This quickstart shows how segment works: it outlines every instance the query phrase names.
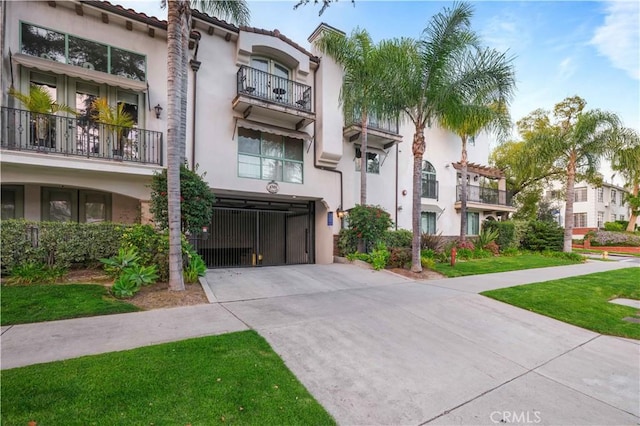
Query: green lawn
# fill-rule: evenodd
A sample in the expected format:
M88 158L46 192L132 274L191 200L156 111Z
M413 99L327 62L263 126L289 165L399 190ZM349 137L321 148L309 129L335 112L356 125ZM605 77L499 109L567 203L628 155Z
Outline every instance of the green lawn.
M575 248L571 251L582 254L596 254L601 256L604 250L584 249ZM615 251L608 251L609 256L610 255L614 255L619 254L619 255L635 257L640 257L640 254L636 253L619 252Z
M26 425L31 419L42 425L188 425L244 424L267 425L324 425L335 424L334 420L314 399L272 350L267 342L254 331L242 332L188 340L125 351L1 371L2 391L2 425Z
M609 303L608 299L621 298L640 299L640 267L629 268L575 277L484 292L483 295L575 325L592 330L599 333L640 339L640 324L623 321L623 317L634 317L639 311L633 308Z
M467 261L458 261L454 267L451 267L449 263L436 263L434 269L438 272L448 277L453 277L482 274L528 269L546 267L568 265L579 263L568 259L544 256L539 254L528 253L515 256L503 256L469 260Z
M68 285L37 285L15 286L2 286L0 302L1 310L1 325L7 325L48 321L91 316L140 311L138 307L111 297L103 285L83 284L70 284Z

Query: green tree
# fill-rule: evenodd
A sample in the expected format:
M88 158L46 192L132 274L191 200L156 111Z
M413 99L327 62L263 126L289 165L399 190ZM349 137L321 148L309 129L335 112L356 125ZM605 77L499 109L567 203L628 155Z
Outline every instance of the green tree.
M475 94L475 98L469 103L458 105L444 113L440 120L440 124L445 128L457 134L461 140L461 179L460 198L461 204L460 213L461 217L460 236L460 241L464 242L466 238L467 222L467 187L468 165L467 142L470 137L474 137L483 130L489 130L503 138L510 133L511 125L510 117L504 99L493 99L494 95L501 95L501 91L489 91L488 98L483 99L488 94L483 92ZM503 79L504 84L515 85L512 68L510 80L507 75ZM504 61L504 56L496 52L493 60L500 62ZM503 68L501 63L496 68ZM509 73L508 69L503 71Z
M394 78L393 90L387 94L391 103L404 111L415 127L412 145L413 160L412 251L412 270L418 272L422 270L420 255L420 236L421 172L425 146L424 128L440 121L446 111L450 111L481 94L488 94L492 91L496 92L495 98L508 100L513 90L513 75L511 63L504 55L494 51L479 49L479 39L471 29L470 20L474 11L470 4L461 3L445 9L434 16L418 41L413 43L406 40L396 41L397 53L394 58L389 58Z
M167 114L167 180L169 243L169 256L170 270L169 289L175 291L185 290L182 269L180 186L180 165L184 163L186 152L187 92L188 58L188 45L191 27L191 10L192 6L200 11L218 16L223 19L229 19L241 24L247 24L249 17L249 10L244 0L162 0L163 5L167 5L167 59L168 63Z
M193 233L200 232L202 228L209 225L211 221L215 196L205 181L203 175L198 175L197 170L190 170L184 163L180 168L180 193L182 230ZM168 229L167 171L163 170L162 172L154 175L151 186L151 212L154 216L155 224L163 229Z
M345 117L345 123L354 119L360 119L361 131L360 205L366 205L367 199L367 126L371 117L379 119L397 119L399 111L386 102L384 91L387 86L385 77L392 71L388 69L389 65L383 58L385 54L384 49L391 46L385 43L374 44L367 30L356 28L348 38L337 32L326 32L316 41L315 45L320 51L334 59L343 69L344 75L340 95L340 101L342 105Z
M600 160L619 142L621 124L619 119L615 114L599 110L584 111L586 103L582 98L576 96L566 98L555 106L552 114L537 110L517 123L519 130L526 143L534 147L542 161L550 161L564 171L563 176L566 183L565 222L563 251L571 253L572 245L574 189L576 180L592 181L597 179Z
M627 186L631 192L626 196L626 200L630 208L630 216L628 225L626 230L630 232L634 230L637 219L640 213L640 138L638 134L631 129L621 129L619 141L621 146L614 147L611 153L611 165L613 170L624 178Z

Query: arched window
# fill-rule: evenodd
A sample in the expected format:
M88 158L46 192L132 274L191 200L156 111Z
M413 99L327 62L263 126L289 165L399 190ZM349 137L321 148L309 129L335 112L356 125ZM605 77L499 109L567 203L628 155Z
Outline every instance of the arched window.
M438 182L436 179L436 171L432 164L427 161L423 161L422 165L421 180L421 197L425 198L438 199Z

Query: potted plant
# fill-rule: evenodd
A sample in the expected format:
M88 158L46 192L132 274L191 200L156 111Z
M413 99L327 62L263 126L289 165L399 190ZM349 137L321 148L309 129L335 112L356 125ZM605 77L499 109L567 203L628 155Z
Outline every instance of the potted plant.
M114 141L113 146L113 153L114 157L122 157L124 152L124 147L130 143L126 138L131 128L136 124L132 115L124 110L125 106L122 102L115 107L110 106L106 98L96 98L91 105L94 112L93 119L100 123L104 124Z
M56 123L52 123L53 119L52 115L61 112L66 112L76 115L76 111L64 104L58 104L49 91L43 86L35 84L31 84L28 95L11 88L9 92L10 95L20 101L31 114L31 121L34 127L33 137L34 137L33 143L38 146L47 146L51 148L55 148L55 140L50 134L50 129Z

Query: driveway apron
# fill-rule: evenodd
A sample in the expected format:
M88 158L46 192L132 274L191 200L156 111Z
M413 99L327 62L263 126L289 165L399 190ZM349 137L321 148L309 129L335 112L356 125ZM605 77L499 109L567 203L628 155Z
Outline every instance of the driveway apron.
M604 336L475 294L478 278L456 279L455 288L446 288L441 280L417 283L383 271L377 272L348 265L303 265L291 267L209 271L207 279L219 302L242 321L262 334L282 357L288 366L340 424L358 425L389 424L397 425L440 424L488 424L505 423L606 425L637 424L640 419L640 384L639 341ZM542 269L534 275L541 281L546 279Z

